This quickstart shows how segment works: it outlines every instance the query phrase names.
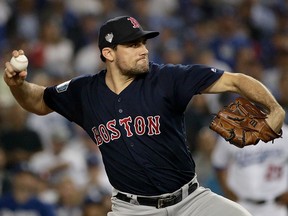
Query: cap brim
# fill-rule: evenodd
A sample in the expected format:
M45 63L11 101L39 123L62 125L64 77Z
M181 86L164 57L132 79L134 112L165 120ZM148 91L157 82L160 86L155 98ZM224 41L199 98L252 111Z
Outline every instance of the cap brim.
M121 41L120 43L119 41L119 44L124 43L126 43L134 41L143 37L147 39L149 39L157 37L160 33L155 31L141 31L136 34L133 34L135 35L129 37L129 39Z
M143 35L146 39L150 39L158 36L160 33L155 31L144 31L145 33L145 35Z

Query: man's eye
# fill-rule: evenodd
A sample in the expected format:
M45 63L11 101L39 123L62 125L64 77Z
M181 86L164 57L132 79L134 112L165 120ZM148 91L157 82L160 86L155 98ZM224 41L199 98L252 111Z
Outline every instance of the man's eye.
M146 40L142 40L144 41L141 41L133 43L128 44L128 47L136 48L141 46L142 44L145 45L146 45Z
M135 48L139 46L139 44L137 43L133 43L135 44L131 44L130 47L134 47Z

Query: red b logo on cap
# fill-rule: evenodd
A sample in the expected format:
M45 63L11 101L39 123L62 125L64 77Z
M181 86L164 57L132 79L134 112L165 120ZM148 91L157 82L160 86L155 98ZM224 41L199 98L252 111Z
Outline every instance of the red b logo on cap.
M130 17L126 19L129 20L133 26L133 28L140 28L140 25L136 19L132 17Z

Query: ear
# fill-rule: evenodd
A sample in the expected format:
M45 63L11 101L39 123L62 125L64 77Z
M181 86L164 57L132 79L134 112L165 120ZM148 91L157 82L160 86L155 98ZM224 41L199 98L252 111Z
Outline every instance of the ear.
M112 62L114 60L113 49L108 47L106 47L102 49L102 54L106 59L108 61Z

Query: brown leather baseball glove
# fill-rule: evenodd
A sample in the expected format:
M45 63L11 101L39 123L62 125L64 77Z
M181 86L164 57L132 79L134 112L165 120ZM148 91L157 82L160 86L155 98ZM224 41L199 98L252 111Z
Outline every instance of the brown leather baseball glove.
M266 122L267 114L263 111L256 105L245 98L239 97L234 101L229 104L219 111L210 124L210 128L222 136L225 140L238 147L241 148L248 145L255 145L261 140L267 143L267 142L272 141L277 138L281 137L282 131L278 134L274 132Z

